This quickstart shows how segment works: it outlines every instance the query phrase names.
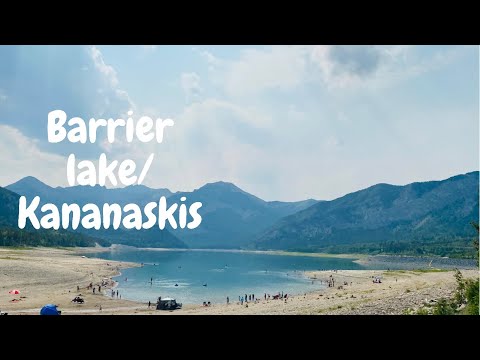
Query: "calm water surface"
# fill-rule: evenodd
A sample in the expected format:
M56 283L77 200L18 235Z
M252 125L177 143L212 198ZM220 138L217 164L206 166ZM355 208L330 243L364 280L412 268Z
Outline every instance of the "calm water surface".
M290 294L298 294L322 288L325 285L306 279L303 275L303 271L326 269L360 269L365 268L348 259L301 256L269 255L258 253L206 251L178 251L122 250L93 255L105 259L143 263L144 267L123 269L122 274L114 279L119 282L118 289L123 299L154 302L158 296L176 298L179 302L194 304L210 301L214 303L225 303L228 295L231 301L238 301L238 297L253 293L257 297L263 297L264 293L275 294L282 292Z

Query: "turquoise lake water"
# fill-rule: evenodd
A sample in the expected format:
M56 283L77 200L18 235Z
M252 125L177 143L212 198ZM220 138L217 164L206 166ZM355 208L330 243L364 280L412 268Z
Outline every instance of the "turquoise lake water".
M258 253L206 251L174 251L122 250L96 254L94 256L106 259L144 263L143 267L126 269L122 269L122 275L114 278L119 284L117 288L123 299L128 299L146 302L150 301L155 302L158 296L175 298L180 302L188 304L200 304L204 301L215 303L225 303L228 295L231 302L246 294L254 294L258 298L263 297L265 293L273 295L282 292L289 294L300 294L325 287L319 282L313 282L303 276L303 272L309 270L360 269L365 268L348 259L301 256L270 255Z

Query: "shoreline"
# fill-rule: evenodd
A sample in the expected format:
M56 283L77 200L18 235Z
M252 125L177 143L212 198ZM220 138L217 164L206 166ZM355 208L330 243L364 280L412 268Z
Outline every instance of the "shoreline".
M232 253L240 253L259 254L270 255L293 256L318 257L347 258L345 259L361 259L370 256L365 254L342 254L316 253L296 252L277 250L255 250L233 249L219 249L187 248L189 249L181 248L140 248L129 246L115 244L110 247L91 247L79 248L81 247L72 248L75 252L80 254L91 253L97 253L115 251L122 251L126 250L131 251L147 251L170 252L209 252Z
M99 247L73 248L75 252L80 254L91 253L97 253L115 251L147 251L170 252L208 252L231 253L241 253L271 255L288 256L320 257L351 259L356 263L363 266L373 265L371 264L380 265L385 264L387 258L389 264L404 265L408 259L417 264L412 266L414 270L415 266L424 267L433 267L427 264L433 261L436 266L442 263L447 263L446 268L454 269L456 267L464 269L476 269L475 259L465 258L454 258L431 255L424 255L420 256L396 254L377 254L373 255L369 254L347 253L335 254L320 252L298 252L278 250L257 250L235 249L220 249L186 248L140 248L129 246L115 244L110 247ZM459 262L459 266L452 265ZM387 263L385 270L389 268Z
M434 269L429 271L400 270L396 271L374 270L340 270L312 271L305 273L312 279L327 281L332 276L335 280L335 286L290 297L286 300L266 300L262 299L258 302L241 305L237 302L229 304L215 304L210 307L204 307L176 312L179 314L194 315L202 314L207 315L403 315L419 309L425 304L435 302L444 297L450 298L455 293L456 283L453 270L438 270ZM463 270L462 274L467 278L478 278L478 270ZM376 277L380 277L382 283L376 283L372 280Z
M327 281L331 274L335 279L335 287L309 291L301 295L291 296L286 300L266 300L262 299L255 303L251 302L248 307L233 302L229 305L216 303L209 307L204 307L200 304L185 304L181 310L171 311L158 311L153 308L148 309L146 303L110 297L109 291L119 285L112 278L121 275L121 269L142 266L137 263L123 262L86 257L81 254L111 251L111 248L74 248L70 249L40 248L19 249L15 248L0 248L0 310L12 314L38 314L42 306L48 303L58 304L62 314L135 314L155 315L182 314L334 314L403 314L407 308L416 308L426 301L434 301L441 297L450 296L455 289L455 279L451 270L432 269L428 270L341 270L307 271L301 275L315 281ZM107 279L108 284L100 294L94 294L86 288L91 281L96 285ZM86 300L84 305L71 304L71 299L80 294ZM461 270L466 277L478 277L478 267L474 270ZM372 283L372 276L379 276L383 279L381 284ZM8 290L17 288L21 291L19 295L9 295ZM18 302L11 302L12 298L17 298ZM80 291L75 287L80 285Z
M43 305L51 303L58 305L63 314L71 314L87 312L99 313L106 312L117 307L130 307L134 312L135 308L144 307L144 304L124 299L117 299L109 296L111 289L115 286L115 282L112 278L119 275L121 269L135 267L140 265L132 262L120 262L86 257L69 250L54 248L13 249L2 247L0 251L0 311L12 314L38 314ZM85 304L75 304L70 301L78 295L85 300ZM100 284L102 292L94 291L89 288L91 282L97 289ZM13 295L8 293L12 289L18 289L21 294Z

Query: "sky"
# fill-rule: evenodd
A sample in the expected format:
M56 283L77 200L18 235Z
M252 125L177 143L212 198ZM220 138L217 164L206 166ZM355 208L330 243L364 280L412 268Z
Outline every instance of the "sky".
M479 169L479 46L354 46L331 45L305 46L185 46L139 45L135 46L0 46L0 186L5 186L31 174L51 186L67 186L66 166L68 154L74 153L78 159L97 160L102 152L111 160L133 159L141 167L152 152L156 155L143 184L155 188L168 188L173 191L191 191L211 182L227 181L265 200L295 201L310 198L330 200L378 183L403 184L419 181L438 180ZM175 126L167 129L162 143L127 142L120 137L112 144L106 142L106 131L100 131L95 144L49 143L47 137L47 114L56 109L63 109L69 118L126 118L130 109L135 121L142 116L174 120Z

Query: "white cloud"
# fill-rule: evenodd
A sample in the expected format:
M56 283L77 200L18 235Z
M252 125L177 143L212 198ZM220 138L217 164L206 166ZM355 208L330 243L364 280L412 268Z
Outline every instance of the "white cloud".
M110 82L111 86L114 87L118 86L119 81L118 80L117 73L113 67L105 63L103 56L100 50L96 46L92 46L88 49L90 50L90 54L94 63L95 68L102 74L104 75L106 79Z
M236 96L255 96L264 91L273 90L288 91L309 83L315 83L323 85L330 90L355 87L363 87L380 88L393 85L396 81L408 78L440 67L449 64L458 53L458 48L453 48L446 51L439 51L436 55L425 60L414 57L415 47L410 46L344 45L317 45L315 46L273 46L257 49L244 49L239 58L234 60L220 59L208 51L196 49L209 66L212 81L222 86L227 95Z
M234 182L240 185L245 184L244 176L253 179L256 175L265 171L268 161L267 155L263 150L265 141L268 141L268 133L266 129L272 125L272 118L251 108L238 106L228 102L216 99L206 99L188 105L181 113L173 117L175 123L174 127L166 129L163 142L159 144L154 141L147 143L142 143L134 139L133 143L128 143L120 139L111 144L104 144L110 148L109 158L121 160L127 155L141 166L151 153L155 153L154 161L144 183L148 186L157 187L167 187L173 190L192 190L208 182L223 180Z
M215 56L210 52L206 50L202 50L197 48L198 47L195 47L191 50L198 52L203 59L207 62L209 71L211 74L214 70L220 66L222 66L223 62L222 60Z
M202 89L200 85L200 79L199 75L194 72L189 73L182 73L180 78L180 82L183 90L185 94L187 103L193 101L198 100L202 92Z
M207 51L196 50L207 63L212 77L212 81L221 85L227 94L235 96L256 95L264 91L273 90L285 91L294 89L309 82L323 83L329 87L343 87L352 84L359 79L364 80L375 76L378 69L386 62L395 60L402 56L407 48L403 47L351 46L323 46L272 46L259 49L249 49L243 50L239 58L235 60L220 59Z
M310 57L313 64L318 67L323 82L329 90L348 88L382 89L395 86L401 81L404 81L430 71L435 71L450 64L461 55L466 48L458 46L435 50L431 56L422 57L418 56L415 46L403 45L395 45L391 46L383 45L353 45L349 46L337 45L321 45L311 47Z
M161 146L158 151L159 156L155 168L150 176L154 179L168 169L170 176L166 179L171 187L176 188L181 183L185 189L191 190L208 182L223 180L245 185L245 178L250 178L259 174L263 163L261 159L266 159L261 141L257 138L266 132L261 129L271 123L270 118L251 109L237 106L228 102L215 99L208 99L190 105L177 117L175 125L166 141L165 147Z
M147 51L155 51L157 49L158 45L141 45L144 50Z
M306 61L304 48L295 46L274 46L264 50L250 49L243 51L242 56L237 60L228 62L225 67L224 80L224 84L226 92L231 95L254 95L262 91L271 89L282 90L293 88L300 84L306 78Z
M199 50L198 48L194 47L193 50L199 52L200 56L202 56L207 62L208 63L212 65L217 65L222 61L219 59L210 52L206 50Z
M26 176L33 175L48 184L67 185L66 174L66 159L62 156L42 151L38 146L38 141L27 137L14 127L6 125L0 125L0 160L5 171L0 172L0 182L1 186L6 186Z
M127 92L119 87L119 81L117 72L113 66L106 63L100 50L94 46L90 46L88 49L90 56L93 62L94 67L102 77L104 86L98 89L97 92L103 96L103 102L104 108L100 115L104 113L109 113L110 117L113 114L120 114L125 116L127 111L131 110L135 110L136 107L134 103Z
M191 105L185 108L183 112L179 117L182 122L186 122L193 125L197 123L210 131L212 127L224 127L230 123L242 123L257 128L264 128L274 125L271 117L266 114L259 113L257 109L251 108L247 106L239 106L230 102L213 98L209 98L197 103Z

